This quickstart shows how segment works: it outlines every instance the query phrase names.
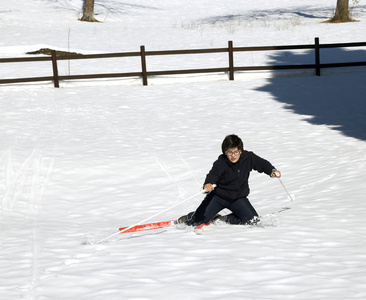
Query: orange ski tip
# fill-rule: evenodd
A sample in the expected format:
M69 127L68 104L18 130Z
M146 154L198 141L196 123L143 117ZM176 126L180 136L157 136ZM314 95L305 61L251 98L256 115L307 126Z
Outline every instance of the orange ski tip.
M136 225L129 228L130 227L122 227L118 229L122 232L120 233L127 233L136 232L154 229L157 229L171 226L175 224L175 221L165 221L161 222L151 223L148 224Z

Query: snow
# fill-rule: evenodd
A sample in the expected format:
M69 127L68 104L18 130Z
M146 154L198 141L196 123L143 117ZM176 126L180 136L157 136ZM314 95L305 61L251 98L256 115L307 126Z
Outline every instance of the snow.
M51 83L1 85L0 90L0 170L1 215L0 220L0 299L361 299L366 299L365 208L366 129L364 96L366 92L364 68L349 68L342 70L322 70L322 76L316 77L313 72L237 73L233 82L222 74L158 77L149 79L149 86L142 86L141 79L60 82L61 88L56 90ZM321 43L354 42L364 41L366 6L361 3L353 8L353 14L360 22L344 24L320 23L332 15L335 0L257 1L243 5L237 1L175 0L96 1L96 16L102 23L79 23L82 0L19 0L1 0L0 57L24 57L26 52L44 47L86 53L138 51L141 44L149 50L187 49L225 47L230 39L237 46L308 44L319 36ZM271 161L282 173L282 182L296 200L291 202L279 181L254 172L251 176L251 201L262 217L262 226L252 227L222 225L207 227L200 236L188 227L170 228L141 233L118 235L99 245L94 243L116 232L120 226L129 226L156 214L150 221L173 220L197 207L203 196L185 200L199 191L206 174L219 154L223 137L234 132L242 137L246 148ZM311 51L285 51L239 55L234 62L250 65L313 61ZM228 57L209 55L189 59L178 57L148 59L148 69L191 67L226 64ZM1 64L0 78L51 75L48 63ZM92 67L83 62L59 65L60 74L78 74L80 67L103 73L120 70L115 59L101 63L95 60ZM326 61L365 60L365 48L351 48L340 50L323 50L321 56ZM139 68L138 59L119 62L127 71ZM181 205L167 210L183 200Z

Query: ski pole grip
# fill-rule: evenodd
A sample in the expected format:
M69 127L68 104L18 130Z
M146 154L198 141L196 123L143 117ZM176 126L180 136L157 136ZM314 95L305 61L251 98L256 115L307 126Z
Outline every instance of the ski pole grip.
M210 192L207 192L204 188L202 191L203 194L207 194ZM214 188L218 185L215 184L212 184L212 185Z
M281 177L281 172L279 170L275 170L274 173L277 178Z

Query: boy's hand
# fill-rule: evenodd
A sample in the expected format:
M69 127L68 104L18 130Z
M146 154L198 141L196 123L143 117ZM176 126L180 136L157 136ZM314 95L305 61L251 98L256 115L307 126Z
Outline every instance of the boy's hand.
M279 170L273 169L271 174L270 177L275 178L280 178L281 176L281 172Z
M205 189L206 193L211 193L209 192L213 191L216 186L217 185L214 185L209 183L205 185L204 186L204 191Z

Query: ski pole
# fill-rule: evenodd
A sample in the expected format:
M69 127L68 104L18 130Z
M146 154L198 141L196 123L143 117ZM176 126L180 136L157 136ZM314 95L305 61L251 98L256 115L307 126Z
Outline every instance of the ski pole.
M278 178L280 182L287 194L291 200L292 201L294 201L293 197L292 197L288 191L280 178Z
M203 190L185 199L170 207L159 212L154 215L147 218L135 224L108 236L94 243L97 244L98 244L107 240L113 237L130 229L138 225L142 224L155 217L177 206L199 195L205 192L205 190Z

